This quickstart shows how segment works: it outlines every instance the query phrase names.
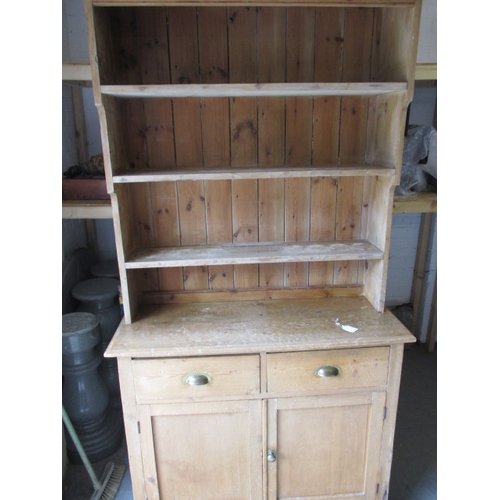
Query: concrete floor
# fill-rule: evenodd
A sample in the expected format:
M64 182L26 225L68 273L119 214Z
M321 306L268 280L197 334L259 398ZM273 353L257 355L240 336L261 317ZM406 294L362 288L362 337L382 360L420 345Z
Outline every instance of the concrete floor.
M437 347L433 353L428 353L424 345L410 344L405 349L398 410L395 433L389 500L437 500Z
M393 461L389 496L389 500L437 500L437 350L431 354L427 352L425 346L418 344L406 345L404 357L400 396L395 435ZM90 479L83 465L69 464L63 484L62 500L89 500L94 490ZM123 465L128 463L125 440L116 453L93 466L99 478L106 464L110 461ZM128 466L115 500L132 500L129 471Z

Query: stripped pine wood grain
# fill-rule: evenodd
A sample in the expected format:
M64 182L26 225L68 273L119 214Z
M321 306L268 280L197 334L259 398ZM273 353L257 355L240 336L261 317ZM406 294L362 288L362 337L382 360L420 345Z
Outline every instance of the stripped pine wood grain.
M123 136L122 144L128 164L124 168L146 168L149 164L149 159L145 131L147 127L143 101L126 99L117 104L121 115L126 117L128 125ZM127 223L127 242L134 242L134 246L149 246L154 244L154 227L150 209L150 193L149 184L145 184L137 189L127 189L127 213L120 216L122 223L120 227ZM130 33L131 37L122 37L115 47L118 52L119 63L124 70L125 78L124 83L132 83L142 81L141 68L138 64L131 63L134 59L137 48L135 39L138 35L135 10L121 10L114 11L114 24L117 30L122 33ZM159 286L157 269L142 269L128 278L133 290L148 291L158 290ZM119 242L122 238L121 227L117 235ZM117 123L117 132L124 129ZM138 291L134 291L134 295L138 295ZM135 298L136 303L140 300Z
M154 228L153 219L150 208L150 188L149 184L142 184L128 193L130 206L133 207L128 217L130 224L131 231L134 236L134 240L139 247L146 247L154 245ZM138 285L142 291L151 291L159 289L158 274L157 269L142 269L136 278L139 282Z
M379 314L364 297L334 297L330 299L318 298L312 299L249 301L243 308L240 302L194 303L158 305L144 307L135 324L121 326L121 334L110 342L106 356L158 357L165 356L197 356L201 352L205 355L217 355L238 353L300 351L389 345L393 343L414 342L415 338L407 330L392 314ZM344 331L334 323L338 316L345 322L359 328L355 335ZM247 328L240 328L243 323Z
M207 216L207 241L209 244L232 243L232 212L227 208L231 206L231 185L230 181L207 181L205 185ZM212 289L234 289L234 265L211 265L209 268L209 287Z
M103 142L103 156L107 191L110 193L114 191L113 179L116 174L125 172L127 163L125 152L121 142L125 134L120 132L120 113L119 100L108 96L102 96L102 105L97 106L99 119L103 126L101 129L101 135Z
M151 185L151 210L154 218L155 236L155 243L157 247L174 246L180 246L179 210L177 192L177 188L175 183L155 183ZM178 267L174 268L158 268L159 286L160 290L178 291L183 290L183 281L182 268Z
M199 77L196 10L185 8L175 7L169 9L169 27L171 55L171 78L173 83L180 83L199 82ZM200 98L180 98L173 101L173 108L176 148L176 159L177 167L189 167L202 165L202 147L200 105Z
M197 27L197 10L186 7L170 7L168 11L169 33L170 56L171 64L171 84L182 84L199 83L200 79L198 60Z
M259 242L244 244L227 244L201 245L166 248L143 248L134 253L127 259L126 267L130 269L139 268L175 267L184 264L191 266L197 266L235 264L272 263L283 262L287 263L332 260L350 260L383 259L383 252L372 244L363 240L350 240L348 241L324 242L289 242L271 243Z
M103 95L111 95L119 97L149 98L162 97L176 98L189 97L308 97L331 95L335 96L350 95L377 95L401 93L407 89L407 84L403 82L393 82L383 83L377 82L355 83L351 82L341 83L319 83L315 82L303 83L293 82L289 83L247 83L225 84L201 84L143 85L124 85L102 86Z
M341 7L344 6L352 6L352 0L288 0L285 2L278 0L266 1L266 5L274 6L293 5L297 6L318 5ZM356 0L356 4L360 6L371 7L396 7L403 6L410 7L416 4L416 0ZM164 4L197 6L206 4L205 0L137 0L129 3L133 5L151 5ZM262 0L217 0L213 5L238 5L242 4L246 6L251 5L262 5ZM99 5L119 5L123 4L123 0L93 0L92 4Z
M264 242L284 240L284 202L285 198L284 185L284 180L279 180L269 179L269 180L259 180L259 241ZM259 285L262 287L272 287L283 286L284 270L282 264L260 264Z
M100 82L104 85L108 83L135 84L141 81L139 67L136 63L136 45L134 39L136 35L135 9L125 9L113 8L100 10L96 20L98 27L96 31L98 64L100 71Z
M167 29L167 10L163 8L153 10L145 9L137 9L137 40L139 59L141 70L141 80L143 84L160 84L164 82L170 82L170 61L167 42L168 38ZM146 123L144 132L146 137L146 145L148 153L148 168L153 169L171 169L175 167L175 154L172 117L172 103L170 99L163 98L151 100L147 99L143 101Z
M335 221L337 194L337 179L314 177L311 181L311 214L310 241L333 241L335 238ZM309 265L309 285L328 285L333 283L334 264L332 260L325 262L311 262Z
M258 78L257 80L259 88L268 84L273 84L282 83L286 81L285 67L284 63L286 56L286 24L287 10L282 8L270 7L262 7L258 8L257 27L258 38L257 40L258 48Z
M184 181L178 183L179 208L180 226L180 238L182 244L202 244L206 243L206 226L205 197L203 181ZM190 141L183 141L176 144L177 159L181 155L184 161L195 162L201 163L202 159L201 142L201 132L199 137ZM206 288L208 284L207 268L185 268L183 271L184 287L188 289L196 289L200 287ZM189 128L189 122L185 116L180 120ZM200 125L199 108L198 106L196 116ZM177 122L178 113L181 109L178 109L173 121ZM193 106L193 111L197 107Z
M142 84L159 84L170 81L170 64L167 46L167 12L164 7L152 10L137 9L135 14L137 34L137 49L141 80ZM147 158L143 164L148 168L171 168L175 166L175 155L172 118L172 105L169 99L143 101L144 122L143 133ZM178 242L177 210L173 210L173 203L169 202L172 196L160 186L153 184L148 187L149 205L148 209L151 214L153 240L157 246L170 245ZM150 273L142 277L153 284L159 290L165 281L179 286L181 275L178 269L158 269L155 274ZM159 219L160 213L168 217L170 213L174 214L169 219L169 227L162 226ZM154 207L155 203L167 200L167 206ZM177 230L170 233L170 227Z
M200 75L201 81L206 84L229 84L229 68L227 34L227 9L222 7L201 7L197 10L198 16L198 36Z
M342 59L344 16L344 10L316 9L315 58L314 80L321 82L341 81ZM335 163L338 158L339 140L340 110L341 98L332 96L314 97L313 135L314 139L312 158L312 165L323 165ZM337 190L337 179L317 176L311 179L311 218L310 241L333 241L335 237L335 230ZM331 260L327 262L310 262L309 267L309 285L326 285L333 284L334 264Z
M314 43L315 9L309 8L304 9L288 8L287 31L289 35L287 41L287 81L300 82L308 82L313 81L314 73ZM286 128L286 165L311 164L313 100L309 97L287 97ZM286 241L309 241L310 205L310 179L295 179L286 179L285 196L285 235ZM306 286L308 282L308 263L291 263L285 265L285 281L287 286Z
M228 11L228 36L230 69L229 82L237 83L256 80L257 72L257 14L255 8L231 7ZM257 98L230 98L231 139L231 166L236 168L256 165L258 156L257 125ZM256 180L232 180L233 242L258 242L258 185ZM234 284L236 288L258 287L258 265L251 266L245 265L235 268L234 275Z
M400 169L401 165L407 103L404 96L394 96L388 99L379 96L375 98L370 98L369 119L368 128L367 161L383 161L385 165L395 165L395 175L390 178L373 177L365 179L365 191L363 205L363 232L369 240L385 251L385 258L376 264L370 261L365 263L363 279L365 286L365 293L377 310L382 311L384 307L386 289L390 239L391 201L393 197L394 187L399 181Z
M181 245L205 245L207 241L205 198L204 186L202 181L184 181L178 185L179 195ZM184 283L185 289L195 290L208 288L208 270L205 263L201 265L192 264L183 269ZM185 261L187 266L189 261Z
M303 288L266 288L238 290L237 289L227 290L214 290L195 292L185 292L185 291L169 293L163 292L153 292L142 295L143 304L188 303L209 302L245 301L258 300L275 300L279 299L292 300L309 298L316 298L325 299L335 297L357 297L363 295L363 286L355 285L357 286L323 286Z
M343 62L342 71L342 82L369 82L371 76L370 65L372 54L372 47L371 42L373 35L373 23L374 13L372 9L356 8L351 9L345 9L345 24L344 33L345 33Z
M409 59L415 61L418 44L414 42L418 39L418 29L421 9L395 9L385 8L376 10L376 14L374 18L374 37L376 41L373 48L373 54L371 62L371 70L373 81L409 81L407 96L408 101L413 98L414 87L415 65L407 63Z
M115 233L115 239L117 247L117 259L120 275L121 286L123 287L122 292L124 316L126 322L129 324L137 313L139 306L141 294L136 278L137 270L127 271L125 267L125 261L132 252L136 250L131 234L131 229L128 216L131 210L127 193L129 189L125 186L117 185L115 191L110 193L112 214L113 218L113 225Z
M248 181L234 180L232 184L233 229L233 243L258 242L258 206L257 181ZM258 285L258 265L253 266L243 265L235 268L235 288L241 288L254 287Z
M270 145L272 141L276 141L276 147L284 148L284 143L278 144L284 135L284 125L282 131L275 127L268 133L276 135L268 136L263 133L259 133L259 151L264 148L259 155L261 165L256 167L240 167L236 169L228 167L215 167L210 169L190 168L174 170L168 172L154 171L140 172L116 175L113 180L115 184L145 182L157 182L187 180L267 179L279 179L317 176L326 177L355 176L395 176L395 169L389 166L363 163L335 163L319 165L289 166L291 165L265 166L270 162L270 158L266 159L263 155L272 156ZM315 143L327 142L326 149L333 154L338 154L332 144L338 144L338 132L339 121L338 102L327 100L322 101L322 106L329 109L324 113L328 118L332 118L334 113L337 113L337 120L330 124L324 122L316 121ZM278 104L280 100L268 98L259 98L259 131L264 121L264 115L274 112L276 120L280 121L285 108ZM313 160L323 155L318 153L324 148L315 147L313 151Z
M166 84L170 83L170 60L168 46L168 39L167 20L168 12L165 7L160 7L155 9L136 9L136 15L137 37L136 37L138 60L140 66L141 76L141 83L145 85L158 84Z
M169 12L169 39L171 55L171 82L177 84L198 83L200 79L197 27L197 12L193 9L182 7L170 7ZM175 132L176 164L178 168L198 166L203 164L203 149L200 98L182 98L173 100L173 117ZM202 180L194 180L177 183L179 202L180 234L181 244L205 244L207 240L206 227L205 194ZM200 267L184 267L182 271L185 290L205 289L208 287L208 270L206 266Z
M227 83L229 78L227 32L227 13L225 8L199 8L198 13L198 34L199 58L201 81L211 83ZM231 159L229 110L229 102L227 98L216 98L210 99L204 98L202 102L203 168L209 171L220 165L230 165ZM232 243L231 183L229 179L205 181L205 185L207 229L207 243ZM234 289L234 265L226 266L209 266L209 288L214 289ZM214 37L213 32L222 34Z
M139 65L133 62L136 58L137 45L135 39L138 35L135 11L128 9L115 9L113 13L113 31L120 33L127 33L131 35L118 37L114 46L115 55L120 73L124 79L122 83L131 84L142 81L141 69ZM145 139L144 105L142 100L126 99L118 103L121 115L126 117L129 127L121 133L127 134L122 144L128 163L126 167L130 169L148 167L147 145ZM122 131L122 127L118 124L118 130Z
M370 75L371 44L373 25L373 12L368 9L346 9L345 14L344 47L344 60L342 70L342 81L350 81L352 77L357 81L369 81ZM340 145L339 156L340 161L357 161L362 162L366 160L367 125L368 119L368 99L364 96L342 96L341 115ZM363 178L339 178L337 225L337 239L352 238L358 238L361 233L361 220L363 185ZM347 283L359 283L359 264L355 262L337 262L334 278L334 284ZM358 33L362 33L361 38Z
M286 77L284 64L286 49L286 10L275 8L260 8L258 12L258 83L279 82L284 82ZM258 103L258 149L259 155L258 164L266 169L284 165L285 123L285 98L274 98L260 97ZM259 179L258 183L259 197L259 241L284 241L284 179ZM266 288L283 286L284 280L284 269L283 264L260 264L259 269L259 285Z

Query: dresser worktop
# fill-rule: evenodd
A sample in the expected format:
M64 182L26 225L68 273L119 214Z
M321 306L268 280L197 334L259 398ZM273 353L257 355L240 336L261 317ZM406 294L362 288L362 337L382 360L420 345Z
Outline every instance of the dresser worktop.
M364 297L339 297L337 298L199 303L158 305L143 307L138 320L132 324L121 323L106 352L107 357L144 357L209 355L304 350L370 346L412 342L416 340L390 311L378 313ZM354 334L344 330L336 324L337 317L340 324L349 325L358 329Z

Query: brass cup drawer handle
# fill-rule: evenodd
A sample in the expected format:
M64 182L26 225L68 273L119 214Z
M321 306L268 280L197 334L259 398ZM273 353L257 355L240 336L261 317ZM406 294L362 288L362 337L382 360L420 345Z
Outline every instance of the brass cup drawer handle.
M203 372L191 372L184 376L183 381L186 384L192 386L198 386L210 384L212 380L211 376L207 373Z
M342 374L342 370L339 366L335 365L325 364L327 365L322 365L317 368L314 373L316 377L317 376L323 378L327 378L336 377Z

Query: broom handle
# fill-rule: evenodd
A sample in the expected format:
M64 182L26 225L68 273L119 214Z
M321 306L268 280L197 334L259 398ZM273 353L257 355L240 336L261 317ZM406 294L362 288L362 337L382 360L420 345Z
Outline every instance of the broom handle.
M92 481L95 490L101 488L101 484L98 479L84 450L70 420L63 405L62 408L62 415L64 423L74 443Z

